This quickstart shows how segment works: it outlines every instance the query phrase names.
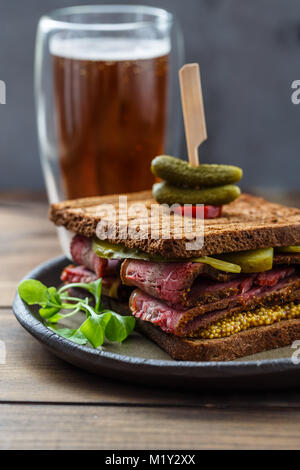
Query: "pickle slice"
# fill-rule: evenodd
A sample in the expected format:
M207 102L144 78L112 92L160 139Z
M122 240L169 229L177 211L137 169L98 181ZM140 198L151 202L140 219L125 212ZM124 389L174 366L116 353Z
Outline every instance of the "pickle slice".
M201 164L197 167L193 167L187 162L175 157L165 155L161 155L153 159L151 165L151 170L154 175L176 186L185 186L191 188L202 187L212 187L230 184L238 182L242 177L243 173L241 168L230 165L208 164Z
M153 255L137 249L126 248L123 244L114 244L106 240L93 239L92 249L100 258L114 259L118 259L122 260L127 258L134 259L157 262L197 262L206 264L218 270L230 273L241 273L239 272L252 273L265 271L272 269L273 259L273 248L262 249L222 255L218 255L218 258L205 256L186 259L165 258L159 255Z
M293 245L289 246L283 247L276 247L276 251L284 253L300 253L300 245L291 246Z
M112 259L124 259L128 258L145 260L149 260L149 254L145 253L140 250L136 249L131 249L126 247L122 244L114 244L106 240L101 240L95 238L92 244L92 248L95 254L101 258Z
M113 259L120 259L122 260L127 258L134 259L138 259L147 261L164 262L188 262L188 261L208 264L214 268L222 271L236 273L242 272L240 266L218 259L206 256L197 258L183 259L165 258L159 255L152 255L137 249L131 249L126 247L122 244L114 244L106 240L100 240L95 238L92 244L92 248L96 255L102 258Z
M106 240L102 240L95 238L92 244L92 248L95 254L101 258L112 259L118 259L122 260L127 258L134 259L138 259L147 261L166 262L178 261L178 259L168 259L163 257L159 255L154 255L144 252L141 250L132 248L128 248L123 244L114 244Z
M192 258L191 261L193 262L197 262L207 264L214 268L218 270L227 272L232 273L239 273L241 272L241 268L239 265L235 264L219 259L213 258L214 257L203 256L205 257Z
M226 261L238 264L241 268L243 273L254 273L266 271L272 269L273 263L273 256L274 252L273 248L267 248L263 249L260 249L222 255L219 256Z
M165 203L171 205L176 203L183 204L202 204L218 206L229 203L236 199L240 194L240 190L238 186L232 185L218 186L218 187L195 190L197 189L185 189L176 187L168 184L167 182L163 181L164 182L157 183L153 185L153 198L159 203Z

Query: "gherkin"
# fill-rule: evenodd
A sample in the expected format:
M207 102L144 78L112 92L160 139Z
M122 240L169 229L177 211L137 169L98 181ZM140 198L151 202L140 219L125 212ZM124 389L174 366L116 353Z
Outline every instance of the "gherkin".
M219 255L220 258L232 263L235 263L241 266L242 272L247 273L254 273L267 271L272 269L273 263L273 255L274 251L273 248L266 248L262 249L252 250L241 252L235 253L231 253L224 255Z
M186 189L173 186L164 181L159 183L154 184L152 189L154 198L158 203L175 204L175 203L182 204L201 204L218 206L229 203L236 199L241 194L239 187L234 185L225 185L212 188L198 189Z
M236 183L241 180L243 173L241 168L230 165L208 164L201 164L197 167L193 167L187 162L180 159L165 155L161 155L153 159L151 165L151 170L154 175L162 179L175 186L191 188L207 188L226 185Z
M300 253L300 245L289 245L291 246L280 247L276 248L276 251L284 253Z

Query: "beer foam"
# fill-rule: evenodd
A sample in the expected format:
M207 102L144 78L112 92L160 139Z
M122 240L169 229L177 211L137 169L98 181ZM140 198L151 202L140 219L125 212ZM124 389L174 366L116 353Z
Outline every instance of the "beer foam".
M79 60L102 61L111 61L140 60L156 58L169 54L171 47L169 38L159 39L107 38L62 38L60 34L56 34L50 41L50 54L69 59Z

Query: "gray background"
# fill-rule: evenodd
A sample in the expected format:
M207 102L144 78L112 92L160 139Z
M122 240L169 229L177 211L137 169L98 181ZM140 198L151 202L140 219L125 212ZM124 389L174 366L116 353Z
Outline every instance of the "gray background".
M186 43L186 57L189 62L197 61L201 65L209 140L200 151L201 161L239 164L245 171L243 188L280 187L286 190L297 190L299 186L300 158L300 107L291 103L291 82L300 78L300 0L165 0L146 2L111 2L107 0L103 3L136 3L164 7L175 13L183 27ZM87 4L102 3L92 1L42 0L0 0L0 79L7 82L7 104L0 107L0 190L13 189L42 189L44 185L38 155L33 96L33 61L35 33L38 20L41 15L55 8L77 4Z

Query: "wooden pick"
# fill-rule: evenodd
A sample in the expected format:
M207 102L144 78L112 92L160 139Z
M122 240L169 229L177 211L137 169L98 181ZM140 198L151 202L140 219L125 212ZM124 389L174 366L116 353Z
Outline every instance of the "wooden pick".
M201 84L199 65L195 63L196 64L185 64L179 71L179 77L181 93L181 97L184 121L189 163L193 166L199 165L198 148L201 143L207 139L206 125Z

